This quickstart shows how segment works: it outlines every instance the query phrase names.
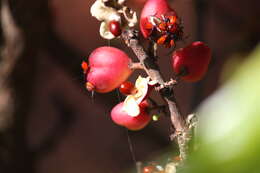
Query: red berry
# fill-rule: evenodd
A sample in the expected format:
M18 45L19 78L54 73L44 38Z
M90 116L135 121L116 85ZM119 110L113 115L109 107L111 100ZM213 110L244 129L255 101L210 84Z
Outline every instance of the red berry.
M123 102L121 102L112 109L111 113L111 117L113 121L117 124L121 126L123 126L131 130L140 130L146 126L149 122L151 120L151 116L150 116L147 114L145 104L142 105L142 108L140 105L140 114L137 116L133 117L128 115L123 108Z
M109 24L109 30L115 37L120 36L122 32L121 29L120 23L117 21L110 21Z
M128 95L133 94L137 91L135 87L131 82L127 81L125 82L124 82L120 85L119 89L122 94Z
M87 88L94 88L95 91L102 93L109 92L118 87L123 82L127 79L132 72L132 71L129 67L130 62L131 64L131 59L122 51L116 48L110 47L101 47L94 50L89 57L89 69L87 73L85 74L86 76L86 81L89 83L88 86L92 86Z
M147 38L150 36L152 29L149 19L152 16L157 17L161 19L162 19L162 15L164 15L177 16L175 11L172 9L170 7L167 1L168 0L147 0L141 13L140 24L140 29L144 37ZM162 26L161 26L162 28L164 27ZM151 27L146 27L149 26Z
M147 0L147 1L143 9L141 14L140 25L140 29L144 37L147 38L160 45L164 45L167 49L171 47L176 46L175 43L183 39L183 27L180 20L177 15L175 11L172 9L170 7L166 0Z
M172 58L173 62L172 63L173 68L176 74L181 76L182 79L186 81L193 82L197 81L203 78L203 77L207 71L209 63L211 59L211 51L209 47L202 42L198 41L196 41L184 48L182 48L174 52Z

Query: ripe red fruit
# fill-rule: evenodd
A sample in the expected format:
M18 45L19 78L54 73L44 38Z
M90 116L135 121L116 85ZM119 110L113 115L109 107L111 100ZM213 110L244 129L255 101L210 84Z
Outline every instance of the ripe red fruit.
M167 1L168 0L147 0L141 13L140 24L140 29L144 37L147 38L150 36L152 30L152 26L150 22L149 21L149 17L153 16L158 18L162 19L162 15L167 16L177 16L175 11L172 9L170 7ZM162 25L159 27L163 27Z
M174 70L176 74L181 76L182 79L186 81L193 82L200 80L204 76L207 71L209 63L211 59L211 51L209 47L202 42L198 41L196 41L184 48L182 48L174 52L172 58L172 65Z
M134 85L134 84L128 81L127 81L125 82L124 82L120 85L119 90L121 93L127 95L134 94L137 90Z
M121 30L121 26L119 22L117 21L110 21L109 24L109 31L116 37L121 35L122 31Z
M130 58L122 51L116 48L110 47L101 47L94 50L89 57L89 68L87 73L85 74L87 83L86 82L87 89L91 91L92 90L102 93L109 92L118 87L123 82L127 79L132 72L133 71L129 68L129 64L132 62Z
M113 121L117 124L121 126L123 126L131 130L140 130L146 126L149 122L151 119L151 117L147 114L146 109L148 105L147 102L145 102L139 105L140 107L140 114L137 116L133 117L128 115L123 109L123 102L121 102L112 109L111 113L111 117Z

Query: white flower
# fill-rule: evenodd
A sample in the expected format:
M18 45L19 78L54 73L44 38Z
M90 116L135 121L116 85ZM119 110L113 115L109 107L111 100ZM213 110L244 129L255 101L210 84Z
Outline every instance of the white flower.
M154 81L150 81L150 77L144 78L140 76L139 76L135 83L135 87L137 90L137 92L127 96L124 102L123 106L123 110L127 112L127 114L133 117L135 117L139 115L140 114L140 110L139 105L146 97L148 95L149 89L151 86L155 84L155 82Z
M129 7L124 6L125 0L116 0L118 1L110 0L96 0L94 4L91 7L90 11L92 16L96 18L97 20L101 21L100 30L100 34L103 38L108 39L112 39L116 37L109 31L109 22L114 21L116 21L125 26L121 26L123 27L133 27L137 22L137 17L136 12L134 12L128 8ZM117 6L117 9L113 8L113 5L109 6L105 4L110 4L109 1L116 6Z

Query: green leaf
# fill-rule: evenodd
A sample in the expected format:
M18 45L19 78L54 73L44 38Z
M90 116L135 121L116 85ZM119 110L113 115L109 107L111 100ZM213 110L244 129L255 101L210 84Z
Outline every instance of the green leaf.
M191 155L186 167L180 172L189 173L255 173L260 172L260 46L258 46L254 52L250 56L246 62L233 77L230 81L219 90L202 105L198 111L200 121L198 131L198 141L199 149Z

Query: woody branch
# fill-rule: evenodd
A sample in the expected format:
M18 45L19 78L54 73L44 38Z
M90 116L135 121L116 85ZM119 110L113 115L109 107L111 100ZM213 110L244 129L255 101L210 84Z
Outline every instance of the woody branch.
M162 75L159 67L154 58L150 57L149 56L148 54L140 44L138 39L139 35L138 31L137 31L133 29L129 29L124 31L121 35L126 44L131 48L139 60L147 74L153 81L157 81L157 82L160 86L159 92L163 99L167 102L168 106L170 112L171 122L175 129L175 133L171 134L171 140L176 139L179 146L181 160L185 160L187 155L188 149L188 143L190 140L190 136L188 128L186 124L185 119L181 114L176 104L176 102L174 94L172 85L168 85L165 81Z

